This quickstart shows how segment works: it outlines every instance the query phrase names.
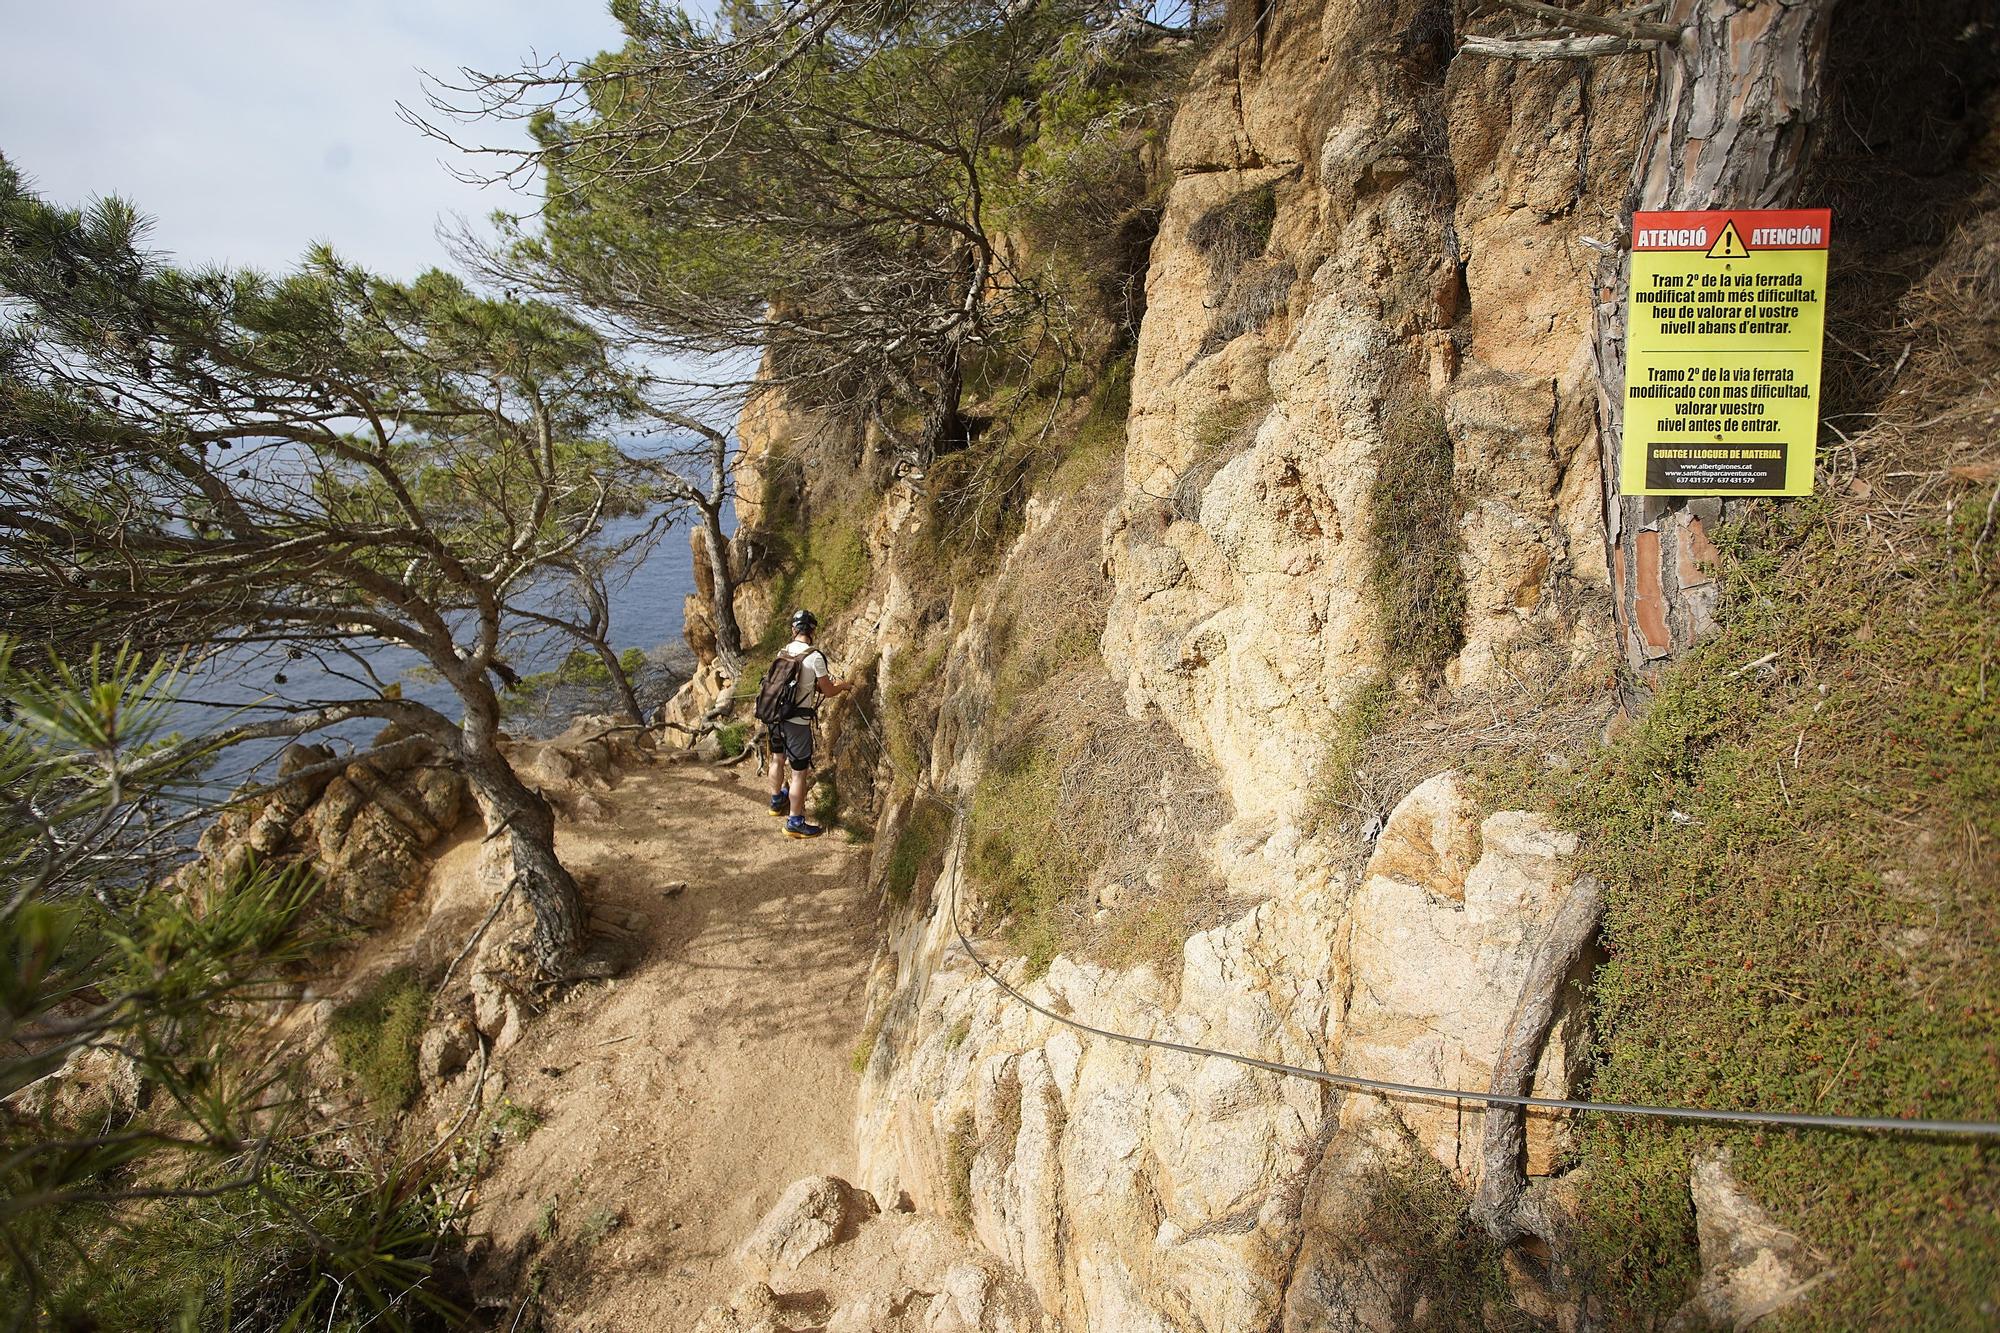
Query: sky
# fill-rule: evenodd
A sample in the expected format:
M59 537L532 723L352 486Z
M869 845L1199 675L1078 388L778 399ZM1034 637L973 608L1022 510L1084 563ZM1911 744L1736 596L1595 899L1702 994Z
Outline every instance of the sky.
M69 204L116 193L156 220L151 243L185 263L228 262L275 270L291 266L314 241L328 240L348 259L400 279L449 260L436 226L456 214L480 223L495 210L530 212L533 201L499 186L482 188L455 180L444 161L451 151L399 120L396 103L422 106L422 71L512 70L533 56L587 57L618 43L620 34L601 0L0 0L0 150L50 200ZM523 143L516 126L478 128Z

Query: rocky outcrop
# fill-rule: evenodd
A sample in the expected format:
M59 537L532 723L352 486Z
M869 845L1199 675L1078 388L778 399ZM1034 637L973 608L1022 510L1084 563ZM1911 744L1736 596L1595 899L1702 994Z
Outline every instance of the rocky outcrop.
M1740 1330L1797 1301L1831 1274L1826 1259L1793 1233L1782 1228L1743 1188L1732 1174L1727 1153L1709 1153L1696 1158L1690 1181L1703 1272L1699 1290L1669 1323L1670 1333L1725 1327Z
M809 1257L850 1236L863 1219L879 1211L872 1197L829 1175L803 1178L789 1187L735 1254L738 1265L756 1278L767 1278L774 1272L795 1269Z
M1296 817L1336 740L1329 719L1387 669L1390 636L1370 587L1375 476L1384 453L1413 448L1412 432L1444 430L1451 444L1466 609L1449 683L1475 687L1564 672L1607 651L1613 632L1602 532L1589 335L1591 237L1611 234L1645 95L1643 60L1592 61L1558 69L1465 58L1446 63L1425 23L1449 22L1439 7L1333 2L1276 7L1202 66L1176 118L1167 149L1174 175L1147 279L1148 305L1134 376L1124 502L1106 533L1116 596L1102 645L1136 705L1149 701L1225 775L1239 812ZM1217 324L1237 295L1217 232L1260 197L1270 222L1244 240L1298 275L1261 322Z
M183 875L183 883L202 891L228 881L252 861L311 863L324 883L316 903L329 917L361 930L384 926L420 886L431 853L470 808L464 777L440 762L435 747L392 726L376 737L362 755L343 765L326 745L294 744L280 756L277 785L265 797L225 810L200 838L198 859Z
M1365 1195L1332 1182L1369 1173L1414 1147L1467 1191L1478 1183L1480 1114L1475 1106L1351 1093L1213 1058L1137 1048L1082 1034L1031 1012L992 986L955 948L948 904L964 887L956 852L939 880L940 909L898 955L899 978L862 1093L860 1181L880 1198L908 1194L923 1209L960 1212L981 1244L1006 1261L1070 1327L1136 1329L1312 1327L1334 1307L1310 1295L1352 1279L1351 1219L1307 1198L1365 1207ZM1573 841L1522 811L1480 817L1452 773L1421 785L1393 812L1375 853L1358 877L1330 873L1254 904L1233 921L1189 939L1171 975L1147 967L1122 973L1061 958L1034 980L1017 959L1001 967L1038 1004L1093 1026L1309 1068L1426 1085L1483 1088L1492 1075L1508 1017L1535 946L1567 883ZM1576 1022L1551 1043L1533 1085L1537 1095L1565 1095L1574 1085ZM1550 1171L1562 1124L1539 1116L1530 1120L1529 1173Z
M802 1179L787 1190L736 1255L750 1280L727 1300L704 1312L695 1333L993 1333L1060 1333L1061 1326L1041 1309L1033 1293L992 1257L978 1250L937 1218L877 1210L874 1197L834 1177Z

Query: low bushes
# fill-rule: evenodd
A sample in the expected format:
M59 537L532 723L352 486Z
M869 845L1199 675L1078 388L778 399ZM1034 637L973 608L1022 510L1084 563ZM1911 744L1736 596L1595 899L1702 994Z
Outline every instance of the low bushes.
M380 1116L389 1116L406 1108L418 1092L417 1051L427 1014L429 997L412 969L400 968L384 975L354 1000L336 1009L331 1020L330 1037L343 1067L354 1077L370 1107Z

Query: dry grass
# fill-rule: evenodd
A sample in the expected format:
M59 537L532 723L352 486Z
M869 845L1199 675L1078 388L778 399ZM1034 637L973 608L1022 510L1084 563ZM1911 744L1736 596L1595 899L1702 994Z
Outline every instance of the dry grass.
M1276 316L1287 309L1291 292L1298 279L1297 267L1290 259L1282 257L1260 257L1242 266L1215 305L1215 313L1197 348L1194 360L1211 355L1239 336L1261 330Z
M1379 607L1392 674L1413 673L1424 685L1433 685L1462 644L1466 599L1457 538L1460 505L1455 488L1453 450L1439 406L1429 394L1406 384L1390 395L1384 407L1383 446L1370 496L1374 535L1368 582Z
M997 610L992 632L991 751L985 772L969 801L969 871L992 921L1005 920L1005 935L1039 970L1060 951L1116 965L1170 958L1192 931L1213 923L1219 893L1201 853L1207 837L1227 819L1226 801L1209 774L1162 719L1136 720L1126 715L1122 692L1100 663L1097 647L1111 595L1099 550L1104 519L1119 495L1122 450L1108 447L1080 450L1051 475L1044 492L1055 500L1054 512L1022 538L991 592ZM1123 391L1108 408L1094 402L1090 415L1119 423L1114 439L1122 441ZM1096 915L1099 891L1115 884L1118 903L1101 922Z
M1269 247L1277 212L1275 186L1269 182L1240 193L1202 213L1190 226L1186 238L1209 261L1209 286L1212 295L1225 289L1248 262L1264 255Z
M1188 935L1222 920L1223 889L1204 859L1207 839L1229 818L1228 802L1209 769L1189 753L1163 719L1134 720L1124 713L1122 692L1097 663L1077 663L1023 695L999 729L998 743L970 803L969 870L987 911L1005 922L1005 935L1038 973L1059 951L1118 966L1171 961ZM1116 903L1101 921L1096 914L1100 894L1115 886Z
M1275 185L1267 183L1244 192L1204 212L1188 229L1188 241L1209 261L1207 306L1215 313L1189 364L1213 353L1238 336L1260 330L1286 308L1298 275L1296 265L1287 257L1269 252L1277 211Z

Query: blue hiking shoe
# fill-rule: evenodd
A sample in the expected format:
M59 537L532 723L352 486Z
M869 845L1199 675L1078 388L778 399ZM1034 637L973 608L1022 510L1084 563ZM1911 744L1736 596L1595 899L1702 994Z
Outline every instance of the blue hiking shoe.
M790 816L785 827L786 836L794 838L812 838L821 836L824 831L820 826L810 823L801 816Z
M768 805L769 814L776 817L787 817L789 813L789 793L781 792L772 795Z

